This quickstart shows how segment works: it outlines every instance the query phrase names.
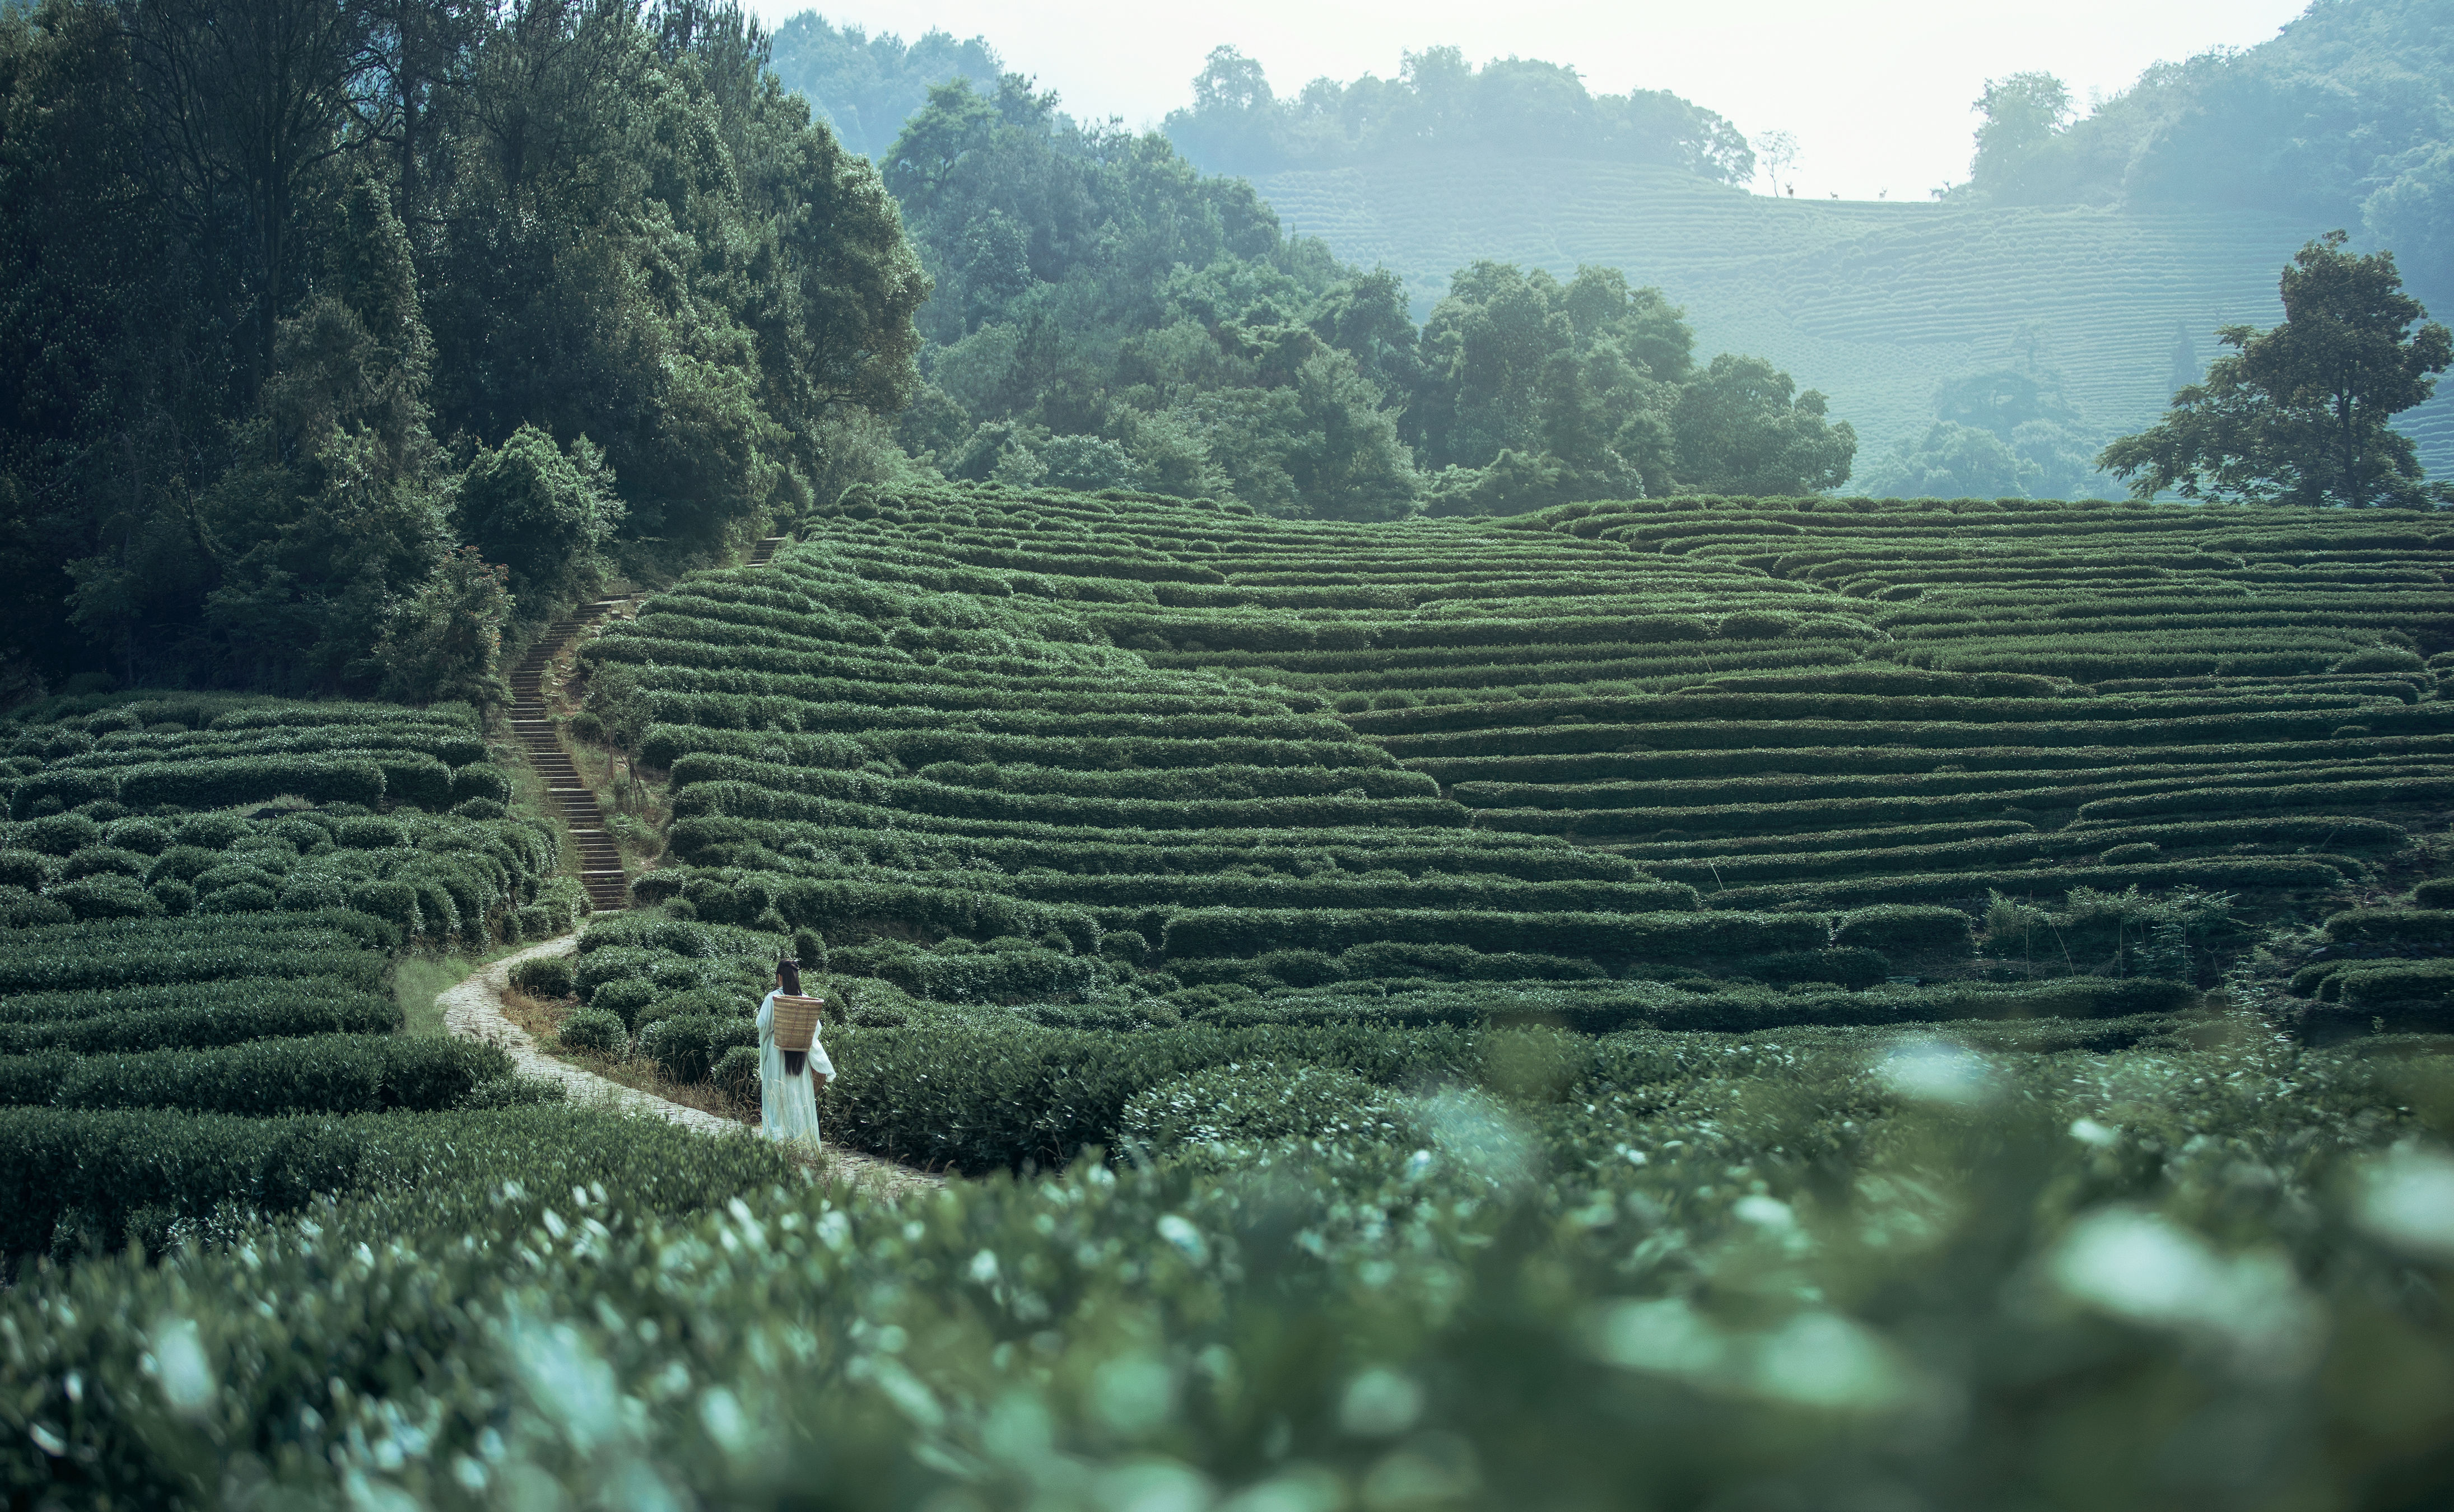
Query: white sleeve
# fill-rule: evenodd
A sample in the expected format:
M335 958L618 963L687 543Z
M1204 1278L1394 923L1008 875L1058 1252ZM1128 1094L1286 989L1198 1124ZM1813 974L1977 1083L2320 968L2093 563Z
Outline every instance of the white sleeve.
M835 1068L822 1044L814 1033L809 1054L809 1070L815 1075L830 1078L835 1075Z

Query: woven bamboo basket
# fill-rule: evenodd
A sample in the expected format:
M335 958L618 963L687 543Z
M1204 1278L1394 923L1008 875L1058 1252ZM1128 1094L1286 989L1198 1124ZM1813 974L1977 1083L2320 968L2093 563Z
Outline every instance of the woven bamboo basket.
M808 1051L814 1043L823 1000L814 996L796 996L778 993L774 1001L774 1032L776 1048L786 1051Z

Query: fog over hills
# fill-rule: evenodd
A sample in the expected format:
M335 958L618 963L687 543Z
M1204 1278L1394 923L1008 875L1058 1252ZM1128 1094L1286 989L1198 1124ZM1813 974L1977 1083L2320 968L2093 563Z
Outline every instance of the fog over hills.
M1881 482L1885 458L1933 426L1941 384L2013 366L2061 381L2064 428L2088 446L2143 427L2219 350L2218 327L2280 321L2278 269L2309 239L2341 226L2360 248L2395 249L2414 291L2444 315L2454 308L2454 156L2441 79L2454 60L2454 7L2444 0L2329 0L2260 46L2156 66L2129 89L2081 112L2059 81L2040 72L1989 81L1970 179L1939 202L1801 200L1749 191L1775 165L1709 107L1661 90L1591 96L1569 60L1468 63L1453 49L1427 47L1394 79L1319 80L1279 94L1255 61L1220 49L1165 127L1177 149L1203 170L1247 176L1291 231L1320 237L1342 262L1397 272L1418 320L1427 316L1459 269L1486 258L1569 276L1579 265L1612 266L1684 306L1700 348L1768 357L1858 428L1855 487ZM884 156L897 110L916 109L935 79L965 76L983 86L1000 65L990 39L870 37L804 13L778 30L774 67L861 149ZM2454 470L2454 392L2401 417L2432 474Z
M1955 203L1796 201L1750 193L1670 169L1570 160L1530 167L1513 154L1475 152L1256 175L1256 187L1295 230L1322 237L1342 260L1399 270L1419 312L1445 293L1450 270L1482 257L1568 273L1583 263L1618 266L1684 307L1703 349L1760 354L1829 396L1833 411L1859 428L1861 471L1894 445L1926 430L1938 383L2002 364L2027 344L2064 378L2066 396L2090 432L2118 433L2150 424L2173 391L2179 338L2186 332L2199 364L2213 356L2219 325L2280 321L2276 271L2317 229L2300 215L2212 207L1995 207ZM2433 474L2454 467L2454 396L2442 396L2404 419Z

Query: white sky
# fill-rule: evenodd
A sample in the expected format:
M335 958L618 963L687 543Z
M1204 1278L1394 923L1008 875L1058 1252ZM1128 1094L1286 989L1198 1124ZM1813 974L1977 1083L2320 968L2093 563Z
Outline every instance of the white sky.
M1404 50L1454 44L1477 63L1512 54L1574 66L1597 93L1665 88L1721 113L1751 137L1786 129L1802 147L1796 173L1800 195L1913 198L1965 174L1976 118L1969 109L1988 78L2040 68L2062 78L2080 102L2127 87L2146 66L2216 48L2255 46L2303 10L2306 0L2057 0L2051 4L1955 0L1752 0L1742 5L1655 0L1238 0L1219 7L1120 0L1043 0L1032 6L956 0L750 0L769 25L814 7L832 22L914 37L933 28L987 38L1013 70L1036 76L1077 117L1149 126L1190 99L1190 81L1212 47L1226 42L1262 62L1277 91L1290 95L1314 77L1395 76Z

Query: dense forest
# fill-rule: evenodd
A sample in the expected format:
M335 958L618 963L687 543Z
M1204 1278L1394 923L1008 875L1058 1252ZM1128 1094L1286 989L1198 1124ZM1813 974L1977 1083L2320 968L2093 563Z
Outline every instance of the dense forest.
M815 11L799 11L774 31L770 66L786 89L802 94L848 149L876 159L891 148L905 120L925 107L931 87L958 78L992 90L1005 70L999 54L980 36L960 40L942 30L931 30L909 44L894 33L871 34L857 26L835 27Z
M402 7L51 0L0 23L0 497L5 497L5 640L18 679L91 665L91 646L127 681L206 679L300 688L348 685L430 697L402 671L456 613L531 624L588 587L609 559L690 560L825 493L844 416L897 408L916 383L916 313L928 284L875 176L765 72L764 42L736 10L544 1L498 11L444 0ZM508 569L509 599L463 570L462 544Z
M1568 282L1491 262L1464 268L1419 329L1394 275L1340 266L1318 241L1288 235L1244 179L1201 175L1160 135L1082 125L1011 74L988 96L960 82L939 87L884 160L884 174L935 288L920 316L929 381L895 430L910 454L953 478L1085 488L1129 487L1183 497L1230 496L1271 512L1367 520L1413 512L1506 512L1568 501L1688 488L1779 492L1833 487L1846 478L1855 436L1768 363L1725 354L1700 365L1680 311L1612 269L1587 268Z

